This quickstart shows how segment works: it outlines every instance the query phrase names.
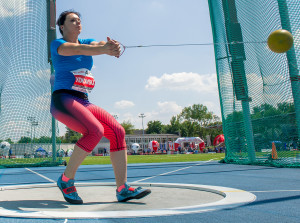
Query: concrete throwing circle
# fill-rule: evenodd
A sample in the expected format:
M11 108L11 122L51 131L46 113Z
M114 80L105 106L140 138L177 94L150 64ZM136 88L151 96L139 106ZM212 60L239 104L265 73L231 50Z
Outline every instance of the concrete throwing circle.
M0 187L0 216L10 217L33 218L40 218L63 219L68 218L72 219L105 218L120 218L143 217L173 215L204 212L236 207L254 201L257 197L253 194L245 191L232 188L204 185L182 184L156 183L129 183L133 186L140 186L151 189L152 193L148 196L140 200L132 200L125 203L120 203L116 201L115 192L115 183L76 183L77 190L84 202L84 205L73 205L66 202L63 198L60 191L55 184L46 184L24 185Z

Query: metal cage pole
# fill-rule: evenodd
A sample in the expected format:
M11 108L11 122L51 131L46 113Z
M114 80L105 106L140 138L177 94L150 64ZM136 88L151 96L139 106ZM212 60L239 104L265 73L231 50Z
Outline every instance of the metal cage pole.
M226 123L226 119L224 115L224 109L221 96L221 89L220 78L218 74L217 77L218 87L220 104L222 119L223 124L222 126L225 138L229 138L227 136L227 132L226 127L227 127ZM213 1L216 1L214 0L208 0L209 9L211 25L212 29L212 33L214 34L216 30L215 20L214 13ZM216 68L217 73L219 69L218 62L219 58L216 57L217 53L217 47L218 46L214 45L214 49L216 64L215 62ZM231 156L231 150L226 149L226 155L225 153L226 158ZM230 148L229 144L229 140L225 140L226 148ZM213 42L217 44L217 40L216 35L213 35ZM229 58L228 51L226 51L227 53L226 57L227 59ZM179 136L180 138L180 133Z
M51 68L51 77L55 76L54 75L54 70L51 58L50 45L52 41L52 40L56 39L56 25L55 27L56 21L56 0L46 0L47 2L47 31L48 59L49 64L50 62ZM56 121L53 116L52 119L52 156L53 162L56 162ZM52 96L53 87L51 84L51 94Z
M296 119L298 135L298 143L300 140L300 78L295 49L293 46L286 54L288 63L289 72L292 90L294 101L296 115ZM288 10L288 6L286 0L278 0L278 5L282 28L292 33L290 22L290 19Z
M233 81L234 88L237 99L241 101L243 112L243 117L245 129L245 134L247 145L248 153L248 157L251 163L255 162L256 159L254 143L253 131L251 119L249 102L251 102L251 99L248 95L248 90L247 81L244 62L246 59L241 26L237 18L237 11L236 7L235 0L222 0L223 9L225 22L225 26L227 38L227 42L229 43L229 51L232 57L231 64L231 69Z
M243 112L243 120L245 128L245 136L247 144L249 162L253 163L256 159L254 143L253 131L250 113L250 108L249 103L251 100L248 95L248 89L244 62L246 59L243 41L241 26L238 22L237 15L237 11L235 3L235 0L221 0L224 14L226 38L228 43L228 50L232 61L228 63L230 64L234 90L237 100L241 101ZM212 13L213 9L213 5L211 0L208 0L211 16L211 20L213 17ZM215 31L214 21L212 21L212 27L214 36L216 29ZM220 85L219 88L220 91Z

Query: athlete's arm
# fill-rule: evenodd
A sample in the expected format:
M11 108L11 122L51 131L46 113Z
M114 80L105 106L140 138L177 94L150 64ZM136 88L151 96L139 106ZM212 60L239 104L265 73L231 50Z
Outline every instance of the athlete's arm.
M119 57L120 53L120 48L119 43L113 40L112 40L108 37L106 42L102 41L97 44L96 45L94 41L93 44L81 44L66 42L59 46L57 50L58 54L64 56L83 55L90 56L106 54L109 55Z
M106 43L107 42L103 41L98 42L94 41L89 44L94 45L102 45L102 46L106 44Z

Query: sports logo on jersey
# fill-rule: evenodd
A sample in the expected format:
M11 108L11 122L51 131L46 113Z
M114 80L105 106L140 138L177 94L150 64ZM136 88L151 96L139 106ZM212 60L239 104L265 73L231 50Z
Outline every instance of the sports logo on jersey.
M71 71L73 74L75 78L75 81L72 87L73 90L82 91L80 92L86 93L90 93L92 89L93 89L95 85L95 81L93 76L89 69L82 68L77 70Z

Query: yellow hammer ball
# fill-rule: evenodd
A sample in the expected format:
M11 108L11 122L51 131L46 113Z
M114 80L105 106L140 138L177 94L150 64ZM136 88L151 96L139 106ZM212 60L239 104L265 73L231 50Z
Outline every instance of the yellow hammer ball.
M286 52L292 47L293 43L293 36L289 31L282 29L274 31L269 35L267 43L271 51L272 51L276 53L284 53Z

